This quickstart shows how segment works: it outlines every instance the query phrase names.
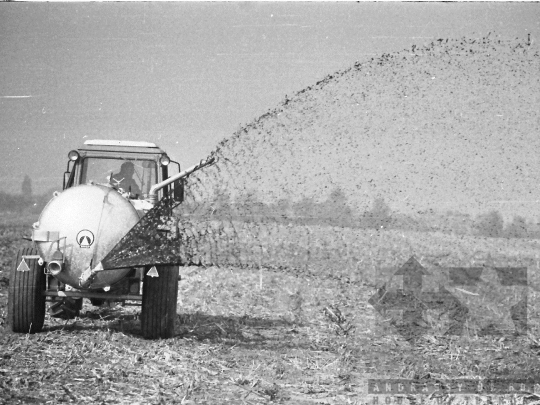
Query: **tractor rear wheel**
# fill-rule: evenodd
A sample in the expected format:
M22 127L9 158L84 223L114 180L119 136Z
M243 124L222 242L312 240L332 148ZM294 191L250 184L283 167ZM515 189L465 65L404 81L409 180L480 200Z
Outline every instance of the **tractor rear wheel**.
M102 306L105 302L107 300L96 298L90 298L90 301L93 306L98 306L96 307Z
M145 269L145 273L143 281L143 295L142 300L141 323L142 335L146 339L170 338L174 336L175 330L175 323L177 316L176 310L177 306L178 290L178 266L155 266L157 271L157 277L153 269Z
M82 298L77 299L70 297L66 297L52 304L49 309L49 314L53 317L66 320L73 319L79 315L83 305L83 302Z
M39 332L43 328L45 316L45 302L46 298L44 294L46 287L46 281L43 266L39 264L37 259L33 259L23 258L23 256L38 256L39 254L36 248L20 248L16 255L11 270L9 288L8 311L8 320L11 324L12 332L25 333L34 333Z

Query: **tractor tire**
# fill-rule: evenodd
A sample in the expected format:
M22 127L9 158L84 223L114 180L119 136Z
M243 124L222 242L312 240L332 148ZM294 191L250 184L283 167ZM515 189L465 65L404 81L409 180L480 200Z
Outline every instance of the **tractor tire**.
M156 266L158 277L152 277L148 275L149 269L145 269L145 273L143 281L143 291L141 317L141 324L142 334L145 339L156 339L160 338L164 339L173 337L175 333L175 324L177 316L176 312L178 295L178 266Z
M46 278L43 267L39 265L38 260L34 259L25 259L27 270L23 262L23 255L39 255L37 249L31 248L20 248L16 255L11 270L9 287L8 310L8 321L11 325L12 331L19 333L33 333L40 332L43 328L45 317L45 304L46 298L44 294L46 287ZM18 270L20 265L22 269L28 271L22 271Z
M57 301L50 306L49 311L51 317L67 320L72 319L79 316L82 308L83 302L82 298L78 299L67 297L59 301Z
M92 305L98 307L102 306L105 302L107 300L103 299L95 298L90 298L90 301Z

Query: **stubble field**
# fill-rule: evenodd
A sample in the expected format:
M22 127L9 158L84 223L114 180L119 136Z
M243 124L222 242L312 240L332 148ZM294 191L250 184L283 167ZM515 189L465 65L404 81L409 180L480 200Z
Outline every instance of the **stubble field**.
M256 225L230 219L215 226L212 221L187 222L184 256L207 266L181 268L176 337L166 340L142 340L137 307L93 307L86 301L80 317L68 322L47 318L43 333L11 335L7 326L7 281L12 259L32 221L14 216L0 225L0 403L163 404L263 404L500 403L504 399L540 404L540 385L504 398L485 391L473 396L456 395L445 390L428 394L369 395L369 379L402 379L428 384L468 380L540 383L539 240L490 238L443 233L278 224L269 220ZM366 61L321 80L243 128L215 148L221 163L192 177L188 190L202 202L223 187L233 200L255 188L271 203L284 199L321 202L334 187L342 187L350 204L361 212L378 196L387 196L393 208L411 210L413 206L448 210L447 202L456 202L455 209L466 211L474 201L534 199L528 190L535 190L534 146L537 139L538 49L528 41L501 42L497 37L443 41ZM433 306L407 312L402 301L394 307L376 311L369 298L397 296L407 285L406 277L394 273L413 256L426 269L421 292L430 297L451 297L468 310L461 313L459 334L448 334L457 313L434 299ZM464 286L452 280L451 268L482 268L481 278ZM500 267L527 267L526 283L508 284ZM526 314L527 327L516 316ZM498 183L502 172L505 188Z
M508 262L529 263L528 310L529 332L520 335L504 330L492 333L480 333L477 318L470 316L461 336L444 335L448 320L441 314L425 314L424 333L411 340L402 336L392 324L392 314L380 315L367 301L388 280L399 285L399 277L392 275L412 252L432 274L436 266L429 254L429 243L392 257L389 252L399 252L394 231L364 232L362 242L373 240L373 248L366 246L355 267L348 268L349 277L318 269L278 268L186 267L181 270L176 337L168 340L149 341L141 338L137 307L93 307L86 301L80 317L71 321L62 321L47 317L44 331L35 335L11 334L6 324L7 308L7 276L11 259L27 229L24 225L7 224L0 229L2 272L0 276L0 403L145 403L245 403L336 404L397 402L399 397L367 395L367 380L375 378L400 378L422 382L462 379L498 379L540 381L540 329L536 311L537 293L534 284L534 241L519 241L479 239L475 249L461 252L461 265L482 261L482 253L477 246L507 256ZM442 393L438 395L401 397L404 403L422 400L428 403L465 403L466 397ZM449 235L424 234L441 257L441 240ZM540 398L532 393L521 393L514 396L529 404ZM496 312L489 302L475 316ZM488 404L490 395L473 397ZM402 239L420 239L419 235L403 235ZM341 250L337 244L328 248L328 252Z

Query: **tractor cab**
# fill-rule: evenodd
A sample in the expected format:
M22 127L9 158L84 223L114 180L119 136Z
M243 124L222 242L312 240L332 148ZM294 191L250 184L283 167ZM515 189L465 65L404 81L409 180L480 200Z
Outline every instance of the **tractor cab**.
M104 140L88 140L79 148L69 152L67 168L64 174L63 190L65 189L84 184L95 184L107 186L115 189L132 203L140 215L151 207L147 201L152 187L157 184L180 172L180 164L170 160L167 154L154 143L147 142ZM176 200L181 198L183 188L181 180L159 190L158 200L174 190Z

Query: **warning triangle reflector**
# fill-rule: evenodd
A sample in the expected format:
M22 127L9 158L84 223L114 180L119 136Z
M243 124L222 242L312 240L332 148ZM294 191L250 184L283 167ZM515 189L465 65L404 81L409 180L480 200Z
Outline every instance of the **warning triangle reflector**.
M156 266L154 266L148 271L147 275L151 277L159 277L159 275Z
M18 267L17 266L17 271L25 272L29 272L30 270L30 269L27 264L24 258L23 258L20 263Z

